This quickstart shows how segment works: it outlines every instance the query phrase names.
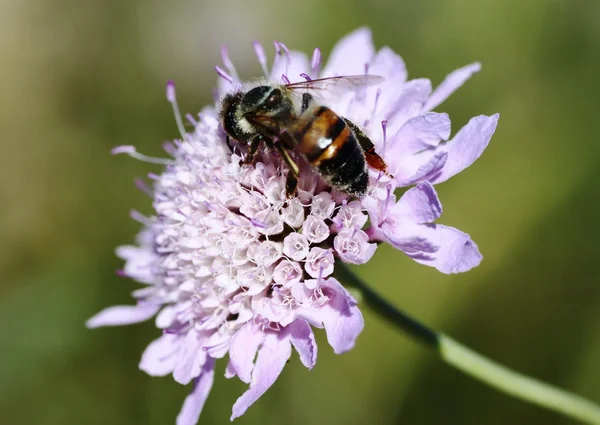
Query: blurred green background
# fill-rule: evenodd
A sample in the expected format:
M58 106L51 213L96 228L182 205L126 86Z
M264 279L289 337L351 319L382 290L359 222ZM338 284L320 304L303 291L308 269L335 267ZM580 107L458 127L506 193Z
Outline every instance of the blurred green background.
M439 109L449 112L456 132L473 115L501 112L500 124L489 148L471 168L437 188L446 210L441 221L471 233L486 258L480 267L465 275L447 276L415 263L386 247L357 272L402 308L477 350L519 370L600 401L600 280L598 239L600 235L600 147L596 135L600 94L600 2L593 0L528 0L330 1L306 0L292 4L266 0L239 3L193 0L164 1L156 0L0 0L0 127L2 131L0 179L0 274L0 423L10 425L173 424L187 390L169 378L150 378L136 368L145 345L159 334L151 324L86 331L83 321L107 305L130 302L129 294L137 285L113 275L122 263L112 255L116 245L131 242L139 226L127 217L130 207L149 213L150 201L132 186L133 179L158 168L107 153L115 145L134 144L144 153L159 154L162 142L178 135L163 89L166 79L175 79L182 110L195 113L209 101L221 44L228 44L233 60L246 78L260 73L249 42L281 40L291 48L309 51L318 45L326 54L338 38L363 24L372 27L376 46L390 45L405 59L411 77L430 77L435 84L455 68L479 59L484 69ZM435 355L365 311L366 327L353 352L335 357L322 337L318 365L310 373L294 358L274 387L236 423L245 424L478 424L568 425L571 421L502 395L442 364ZM223 364L201 419L201 424L228 424L231 406L246 387L238 381L222 379Z

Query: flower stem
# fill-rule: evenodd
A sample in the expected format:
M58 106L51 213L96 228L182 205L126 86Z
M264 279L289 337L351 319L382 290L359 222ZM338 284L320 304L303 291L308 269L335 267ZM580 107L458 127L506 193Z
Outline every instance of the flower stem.
M336 262L336 275L343 282L361 292L363 302L384 319L429 347L435 349L444 361L465 373L507 394L536 405L549 409L585 423L596 425L600 425L600 406L582 397L512 370L476 352L441 333L436 332L398 309L369 287L359 278L343 262Z

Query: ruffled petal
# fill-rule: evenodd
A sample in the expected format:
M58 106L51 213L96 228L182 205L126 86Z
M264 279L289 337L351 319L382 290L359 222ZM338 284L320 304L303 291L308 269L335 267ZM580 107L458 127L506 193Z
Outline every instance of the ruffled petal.
M393 102L397 97L397 88L402 86L406 82L407 72L405 64L401 57L395 53L388 47L384 47L378 51L369 67L369 74L381 76L385 79L382 83L371 89L365 91L364 102L364 110L357 111L366 117L371 117L369 120L373 128L379 126L381 121L388 118L387 114ZM357 106L354 104L352 108L353 113Z
M358 336L364 328L364 319L354 300L343 286L335 279L329 278L325 285L331 289L327 294L331 299L322 310L322 319L326 332L328 341L337 355L348 351L354 347L356 340Z
M311 308L309 307L298 310L298 316L306 320L315 326L325 328L328 341L336 354L341 354L353 348L358 336L364 327L364 320L360 311L356 306L356 302L339 282L333 278L329 278L322 284L321 289L324 295L328 298L327 302L320 306Z
M365 65L371 62L374 54L374 48L370 29L363 27L342 38L333 49L327 63L320 76L325 77L344 75L361 75L365 73Z
M91 318L86 323L87 328L95 328L105 326L114 326L134 324L147 320L154 316L160 309L160 305L145 303L140 303L134 306L114 306L106 308Z
M237 375L235 368L232 363L230 359L226 367L224 375L226 379L230 379Z
M488 144L496 128L500 114L496 114L488 117L483 115L471 119L443 148L448 154L448 160L439 174L429 180L436 184L447 180L451 177L468 167L481 155Z
M151 376L165 376L173 372L175 366L176 356L180 343L180 336L173 334L164 334L149 344L142 355L141 360L139 364L139 368Z
M333 242L334 248L341 260L347 263L358 264L365 264L371 259L377 249L377 245L369 242L369 237L364 231L360 230L344 229L336 235Z
M444 113L435 113L431 112L426 114L415 117L406 122L397 133L390 144L391 159L407 155L414 155L424 150L431 149L435 149L441 141L449 140L451 129L451 123L448 115Z
M427 79L415 79L409 81L403 85L402 90L396 98L390 101L386 107L387 112L385 118L388 122L387 127L389 134L395 134L408 120L421 114L423 106L431 94L431 82Z
M176 317L177 311L175 307L171 305L166 305L157 315L155 321L156 327L160 329L166 329L170 327L173 323Z
M412 185L421 181L430 179L437 176L446 164L449 155L445 152L437 152L432 156L428 154L419 155L412 158L407 158L403 161L404 166L400 168L399 172L393 175L395 178L399 187L404 187ZM421 162L426 158L427 162ZM412 172L414 174L408 174L408 172Z
M206 362L207 356L206 352L202 349L203 335L194 329L190 329L182 340L179 350L176 357L176 361L173 373L174 380L185 385L200 374L203 366Z
M423 109L426 111L432 110L442 103L455 91L459 88L475 73L480 71L481 67L480 63L474 63L458 69L448 74L441 84L434 90Z
M254 364L254 359L258 349L264 339L264 333L259 330L252 322L248 322L232 337L229 351L230 361L233 368L236 372L238 377L245 383L250 383Z
M391 244L419 263L433 267L445 274L465 272L479 265L482 258L477 246L471 239L469 235L454 228L442 225L432 224L421 224L395 229L395 233L383 231Z
M406 66L402 58L398 55L390 48L386 46L380 49L376 54L370 66L369 71L370 74L383 76L386 80L383 84L389 83L397 86L406 82L407 74Z
M430 223L439 218L442 213L442 205L433 186L428 182L423 182L408 190L390 210L388 214L394 215L398 216L398 221L407 219L412 222L417 223Z
M264 342L258 353L256 363L252 375L252 381L249 388L235 403L232 410L231 421L245 413L248 408L269 389L276 380L282 371L291 354L291 344L287 338L281 338L280 334L272 332L266 335Z
M176 422L177 425L197 425L201 412L212 387L214 379L214 370L215 360L209 357L203 367L200 375L195 381L193 391L186 397L181 410L177 417Z
M409 232L412 234L408 234L391 233L385 230L383 234L387 239L388 242L395 248L400 250L413 259L428 260L432 259L431 253L432 254L438 251L441 248L425 237L419 235L417 231Z
M296 320L287 327L290 337L290 341L298 353L301 361L304 366L310 369L314 367L317 357L317 346L313 332L310 326L306 321L300 320Z

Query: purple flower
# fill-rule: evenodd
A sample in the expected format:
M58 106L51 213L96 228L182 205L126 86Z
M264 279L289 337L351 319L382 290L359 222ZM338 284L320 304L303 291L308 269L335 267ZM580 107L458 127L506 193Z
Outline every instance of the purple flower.
M88 320L88 327L132 324L156 316L156 325L164 333L149 345L141 357L140 368L153 376L172 374L177 382L194 385L177 419L177 425L195 425L212 386L215 361L229 355L226 377L236 376L250 387L234 404L231 420L243 414L276 380L294 349L307 369L314 367L318 352L312 328L324 328L330 345L337 354L350 350L365 325L356 301L333 276L335 259L354 264L367 263L381 242L390 244L418 262L448 273L464 272L479 264L482 255L466 233L435 223L443 211L433 185L446 180L468 166L481 155L496 127L498 116L476 116L450 140L450 121L446 114L430 112L480 68L476 63L453 72L435 91L427 79L407 80L403 60L387 47L375 52L368 29L361 29L340 40L321 71L321 52L316 48L311 59L277 42L275 62L269 71L262 46L253 44L266 77L276 83L337 75L374 74L386 78L381 85L323 98L322 102L363 129L386 162L394 178L371 171L368 195L356 200L333 189L308 168L302 169L296 198L286 199L286 165L269 151L262 152L254 166L242 165L242 158L228 149L215 105L203 109L196 118L188 116L194 131L184 132L178 112L173 83L168 84L167 97L174 106L182 138L165 146L170 159L148 158L127 145L112 151L167 165L162 175L152 175L155 216L148 218L131 214L145 225L135 246L120 247L116 253L127 262L122 273L146 286L134 292L137 305L110 307ZM218 68L218 98L243 86L224 50L224 69ZM413 185L397 200L394 190Z

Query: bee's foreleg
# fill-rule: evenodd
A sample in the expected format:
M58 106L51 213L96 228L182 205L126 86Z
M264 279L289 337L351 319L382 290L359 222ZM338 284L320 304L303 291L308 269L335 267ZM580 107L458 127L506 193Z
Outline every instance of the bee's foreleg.
M290 169L290 171L287 176L286 181L286 196L288 199L294 197L297 192L298 178Z
M393 177L387 170L387 166L382 158L376 153L374 145L365 133L361 129L348 119L343 118L345 122L354 134L364 153L366 162L370 167L387 175L388 176Z
M248 165L254 163L256 159L258 151L260 144L263 139L263 135L255 135L250 141L248 145L248 153L244 159L242 163Z
M302 113L304 113L308 108L310 104L313 100L313 96L309 93L303 93L302 97L301 112Z
M230 135L226 135L226 136L225 140L226 144L232 153L234 153L233 145L231 144L231 140L229 136Z
M299 175L299 166L289 154L286 148L280 143L275 143L274 145L282 157L282 158L289 168L289 171L286 180L286 197L291 198L296 195Z

